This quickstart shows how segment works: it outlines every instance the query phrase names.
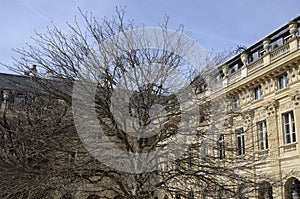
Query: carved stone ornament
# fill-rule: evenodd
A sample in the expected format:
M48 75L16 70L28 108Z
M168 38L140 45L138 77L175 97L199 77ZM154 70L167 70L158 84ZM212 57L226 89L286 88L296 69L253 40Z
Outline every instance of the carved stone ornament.
M277 100L274 100L266 102L266 104L264 106L267 112L267 115L271 115L276 113L276 109L278 108L278 104L279 105Z
M265 38L263 41L263 47L267 54L268 52L269 54L270 44L270 39L269 38Z
M298 33L297 26L297 22L293 21L292 20L289 24L289 31L293 38L296 37L297 31Z
M228 75L228 65L223 65L222 67L222 71L224 75L224 77L227 77Z
M289 94L289 96L291 100L292 102L293 100L294 105L297 106L300 104L300 91L298 90L295 91Z
M244 66L246 66L248 62L248 54L245 52L243 52L240 56L242 62Z

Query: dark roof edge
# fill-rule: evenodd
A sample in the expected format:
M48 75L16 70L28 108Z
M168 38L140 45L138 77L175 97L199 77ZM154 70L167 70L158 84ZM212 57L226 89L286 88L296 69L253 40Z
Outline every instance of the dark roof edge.
M287 28L290 22L294 21L299 23L298 21L300 21L300 14L298 15L287 22L286 23L275 30L268 34L264 37L261 39L260 39L253 44L248 46L247 49L250 49L258 45L266 38L270 38L286 28ZM218 68L224 65L225 64L227 64L238 58L239 58L239 56L241 55L237 54L235 55L229 59L218 66L217 66Z

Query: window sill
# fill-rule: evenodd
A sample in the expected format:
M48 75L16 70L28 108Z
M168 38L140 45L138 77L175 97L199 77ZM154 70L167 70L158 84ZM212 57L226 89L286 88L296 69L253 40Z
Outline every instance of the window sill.
M265 96L261 96L261 97L257 99L253 99L251 102L253 105L253 103L257 103L261 101L263 101L264 97Z
M283 92L287 90L288 90L289 86L289 85L284 88L278 89L275 91L275 94L278 94Z
M257 151L257 154L259 158L264 158L268 156L269 156L269 149L264 149L266 150L261 150Z
M293 143L286 144L279 147L281 148L283 153L287 153L293 151L295 151L297 148L297 142L293 142Z

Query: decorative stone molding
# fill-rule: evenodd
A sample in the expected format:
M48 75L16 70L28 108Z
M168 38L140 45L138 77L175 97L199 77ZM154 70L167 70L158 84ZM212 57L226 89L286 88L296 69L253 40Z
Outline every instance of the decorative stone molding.
M266 104L264 106L267 112L267 116L268 116L272 115L276 113L276 109L277 109L279 105L278 100L274 100L266 102Z
M290 76L293 80L296 76L297 71L296 67L292 67L290 70Z
M243 113L243 118L245 126L250 125L252 125L252 123L254 116L254 111L252 110L248 111Z
M298 90L295 91L289 94L289 96L291 100L294 104L294 106L299 106L300 104L300 91Z
M210 84L213 79L214 78L210 75L206 75L208 76L205 76L204 80L205 80L207 84Z

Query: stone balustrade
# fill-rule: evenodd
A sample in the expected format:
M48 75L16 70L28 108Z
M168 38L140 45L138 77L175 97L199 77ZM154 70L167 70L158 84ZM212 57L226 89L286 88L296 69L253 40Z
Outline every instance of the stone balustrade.
M229 78L228 83L231 84L241 79L242 77L241 69L237 71L229 76Z
M249 74L256 71L257 69L261 68L264 64L263 59L261 58L259 59L258 59L253 62L247 66L248 68L248 72Z
M241 69L232 74L228 75L228 85L232 84L236 82L244 77L257 71L264 67L269 65L286 56L298 50L300 50L300 37L299 37L289 41L285 44L270 52L265 54L253 62L249 63L246 67L248 68L246 76L242 76Z
M286 44L282 46L271 52L269 56L270 56L270 59L271 63L272 63L277 60L286 55L290 53L290 47L289 43L286 43Z

